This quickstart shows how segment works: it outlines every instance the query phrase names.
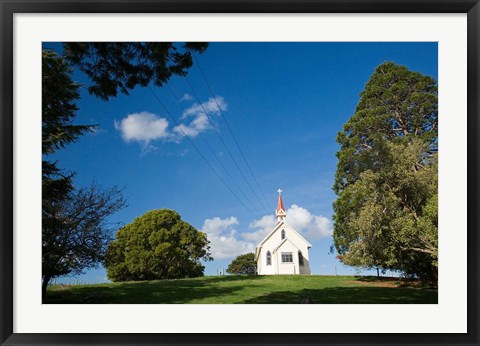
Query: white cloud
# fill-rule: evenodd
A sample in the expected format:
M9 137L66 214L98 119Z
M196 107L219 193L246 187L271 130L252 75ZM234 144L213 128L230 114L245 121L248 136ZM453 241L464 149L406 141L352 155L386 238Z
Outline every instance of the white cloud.
M180 98L180 101L191 101L193 98L190 94L186 93Z
M200 104L196 103L184 110L180 118L185 121L187 117L189 120L170 129L168 120L152 113L144 112L129 114L119 121L115 120L114 125L115 129L119 131L124 141L129 142L138 142L142 144L142 153L144 154L156 149L158 149L150 142L161 139L167 141L180 143L185 136L194 137L207 130L211 127L210 121L208 117L211 115L220 115L220 111L227 111L227 104L222 96L218 96ZM192 95L184 94L182 100L187 101L192 99Z
M213 258L219 260L221 259L234 258L241 254L249 253L255 251L255 244L251 242L245 241L239 239L237 230L231 226L238 225L238 221L236 217L232 217L224 219L215 216L214 218L205 220L202 229L203 232L207 233L207 237L210 241L210 245Z
M210 234L219 234L219 233L233 225L237 225L239 223L237 219L237 218L232 216L232 217L224 219L218 218L220 217L215 217L211 219L206 219L203 224L202 231L207 233Z
M205 220L202 229L207 235L210 243L213 259L221 259L234 258L239 255L250 252L254 252L256 246L277 225L277 220L274 215L265 215L259 219L253 220L249 225L250 232L238 232L234 226L238 226L240 221L235 217L231 217L223 219L216 217ZM310 242L332 235L332 224L330 220L324 216L312 214L309 210L294 204L287 211L286 222L306 238Z
M243 239L255 242L257 244L269 233L273 230L277 223L277 220L274 215L266 215L261 218L250 223L249 228L257 230L253 232L243 233L242 235Z
M270 230L277 224L277 220L274 215L266 215L261 218L262 219L252 221L249 226L251 228L255 228L270 229Z
M226 111L228 106L223 97L219 96L214 97L216 98L209 98L209 100L201 104L195 103L190 107L184 110L182 118L192 115L205 114L205 112L213 114L220 114L220 111Z
M149 112L143 112L139 113L134 113L128 115L120 121L114 121L115 129L119 131L126 142L136 141L148 145L151 141L159 139L166 139L170 137L168 130L168 122L167 120Z
M319 215L314 215L306 209L295 204L286 210L287 214L285 221L308 240L315 240L332 235L332 222L326 217ZM252 232L242 233L242 238L249 241L259 242L270 232L271 232L277 223L276 218L272 215L267 215L250 223L249 228L255 230Z
M313 240L322 238L331 235L333 230L331 220L323 216L319 215L315 215L311 214L308 210L297 205L293 204L287 211L286 222L290 225L295 229L300 232L308 239L312 239Z
M207 129L209 126L209 121L205 113L199 113L190 124L181 124L175 127L173 130L179 137L189 136L190 137L196 137L200 133Z
M181 118L184 119L189 118L194 120L187 124L180 124L173 129L177 137L182 138L186 136L194 137L210 128L210 124L209 115L212 114L219 115L221 111L225 111L227 108L227 104L222 96L216 96L216 98L211 98L207 101L200 104L196 103L184 110Z

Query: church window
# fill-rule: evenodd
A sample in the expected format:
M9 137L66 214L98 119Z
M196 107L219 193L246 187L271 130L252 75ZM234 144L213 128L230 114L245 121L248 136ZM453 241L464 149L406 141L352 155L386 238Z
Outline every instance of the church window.
M304 259L301 251L299 249L298 253L298 257L299 265L302 266L304 265Z
M281 234L281 238L282 240L285 239L285 230L282 229Z
M267 251L266 256L266 263L267 265L271 265L271 255L270 251Z
M291 252L283 252L281 253L282 263L292 263L293 261L293 256Z

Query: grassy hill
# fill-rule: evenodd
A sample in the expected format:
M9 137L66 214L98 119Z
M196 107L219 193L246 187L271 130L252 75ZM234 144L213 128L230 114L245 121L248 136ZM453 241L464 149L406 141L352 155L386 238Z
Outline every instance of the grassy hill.
M45 303L78 303L147 304L169 304L176 303L199 304L298 304L302 298L309 297L314 303L325 304L379 303L384 304L401 304L408 303L437 304L437 289L419 286L418 282L401 280L394 278L360 277L350 276L215 276L190 279L155 281L133 282L65 286L57 285L50 286L48 290Z

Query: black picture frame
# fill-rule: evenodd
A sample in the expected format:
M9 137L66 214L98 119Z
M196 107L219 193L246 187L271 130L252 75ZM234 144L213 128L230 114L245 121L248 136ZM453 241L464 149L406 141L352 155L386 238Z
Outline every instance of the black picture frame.
M89 345L190 345L205 344L226 345L283 344L294 345L307 344L338 345L397 344L478 345L479 313L479 252L480 246L478 234L479 152L480 58L479 54L480 46L479 29L480 7L479 0L280 0L125 0L87 0L81 1L51 0L28 1L0 0L1 22L1 55L0 102L2 111L0 121L1 130L0 185L1 196L0 217L1 226L0 237L1 248L0 253L1 296L0 303L0 345ZM468 153L468 288L467 333L463 334L357 334L317 334L313 333L303 334L158 334L63 334L22 334L13 332L13 229L13 182L15 178L13 170L14 151L13 142L13 17L15 13L467 13L468 75L467 83L468 91L467 99L468 125L467 137Z

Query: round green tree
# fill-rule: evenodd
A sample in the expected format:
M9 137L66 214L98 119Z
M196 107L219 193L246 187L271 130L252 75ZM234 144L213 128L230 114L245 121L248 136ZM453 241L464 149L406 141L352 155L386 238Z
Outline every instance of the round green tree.
M248 253L239 256L232 261L227 268L227 272L231 274L243 274L254 275L257 271L257 264L254 258L254 253Z
M113 281L145 280L172 279L203 276L204 268L200 260L211 261L209 242L205 233L199 231L183 220L177 212L166 209L149 211L142 216L137 218L131 223L119 229L115 236L115 240L111 242L108 248L105 260L108 278Z

